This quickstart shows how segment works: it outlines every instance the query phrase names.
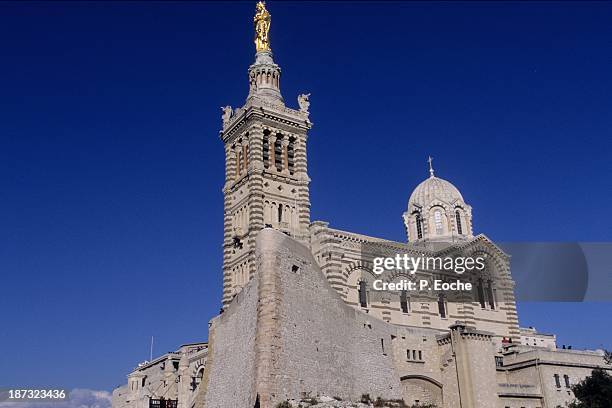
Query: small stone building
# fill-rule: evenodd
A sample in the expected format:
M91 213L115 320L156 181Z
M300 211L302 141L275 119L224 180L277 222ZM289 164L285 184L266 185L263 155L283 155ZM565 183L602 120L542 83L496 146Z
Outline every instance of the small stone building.
M113 390L112 403L113 408L148 408L152 406L159 408L181 408L193 406L196 394L203 377L208 351L208 344L204 342L183 345L176 351L165 354L152 360L141 363L129 374L127 384Z

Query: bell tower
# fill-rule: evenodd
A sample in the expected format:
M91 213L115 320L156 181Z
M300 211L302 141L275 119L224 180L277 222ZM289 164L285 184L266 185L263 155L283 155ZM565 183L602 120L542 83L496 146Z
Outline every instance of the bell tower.
M309 95L299 95L298 100L299 110L286 107L280 91L281 68L274 62L269 40L270 16L263 2L258 2L254 19L256 53L254 62L248 69L249 92L245 105L237 109L227 106L223 108L223 125L220 135L225 147L224 221L223 256L223 306L227 305L254 275L256 266L254 262L256 235L264 228L273 228L305 243L309 243L308 229L310 222L309 178L307 172L307 133L312 125L309 119Z

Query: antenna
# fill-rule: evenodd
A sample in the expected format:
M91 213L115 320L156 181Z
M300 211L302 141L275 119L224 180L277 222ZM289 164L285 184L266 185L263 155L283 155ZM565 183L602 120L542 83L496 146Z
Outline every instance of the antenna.
M150 353L150 360L148 361L152 361L153 359L152 360L153 352L154 338L155 337L151 336Z

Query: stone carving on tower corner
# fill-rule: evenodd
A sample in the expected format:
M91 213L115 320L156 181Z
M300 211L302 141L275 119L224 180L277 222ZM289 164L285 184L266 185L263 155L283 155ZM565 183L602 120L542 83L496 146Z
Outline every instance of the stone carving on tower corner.
M233 111L232 107L228 105L228 106L221 107L221 108L223 112L222 116L223 126L226 127L233 115Z
M301 94L298 96L298 100L299 110L307 115L309 114L309 109L310 103L309 98L311 94L307 93L308 94Z

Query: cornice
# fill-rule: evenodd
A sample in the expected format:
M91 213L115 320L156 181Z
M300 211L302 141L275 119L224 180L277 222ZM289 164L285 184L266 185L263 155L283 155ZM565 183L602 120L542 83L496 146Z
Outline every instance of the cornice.
M301 111L289 108L281 104L273 103L257 97L251 97L243 107L237 109L233 112L232 116L220 132L221 139L225 142L233 135L242 128L243 125L253 120L267 120L286 125L290 127L305 131L309 130L313 124L308 118L307 114Z

